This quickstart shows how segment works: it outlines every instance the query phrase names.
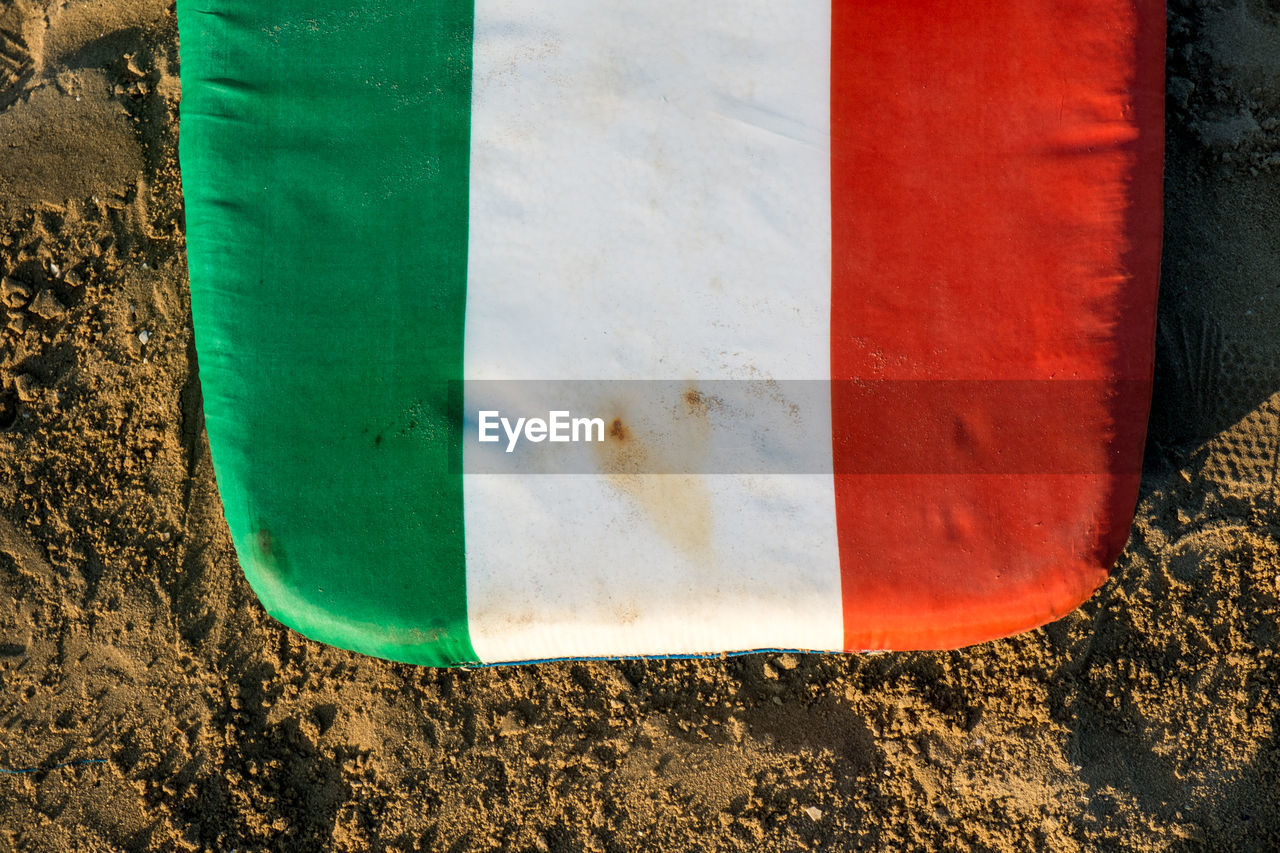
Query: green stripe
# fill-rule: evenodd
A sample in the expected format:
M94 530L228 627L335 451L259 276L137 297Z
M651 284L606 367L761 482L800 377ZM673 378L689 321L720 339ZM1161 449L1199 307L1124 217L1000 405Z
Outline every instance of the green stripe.
M473 1L346 0L179 0L183 96L181 139L193 312L207 426L227 519L247 578L271 615L312 638L381 657L436 666L475 660L467 630L461 475L448 464L461 436L448 415L449 382L462 379L466 266Z

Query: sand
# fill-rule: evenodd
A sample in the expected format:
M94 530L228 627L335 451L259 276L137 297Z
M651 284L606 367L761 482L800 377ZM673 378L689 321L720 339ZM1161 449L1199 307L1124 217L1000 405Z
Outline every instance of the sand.
M42 770L0 777L0 850L556 850L1280 850L1280 544L1276 495L1280 428L1280 7L1272 0L1170 4L1166 251L1159 323L1158 386L1137 525L1112 579L1086 606L1057 623L1019 637L951 653L852 656L754 655L725 661L569 663L465 673L387 664L306 641L267 618L241 576L221 515L201 419L186 286L181 197L175 155L179 82L174 12L163 0L0 0L0 274L5 327L0 333L0 767Z

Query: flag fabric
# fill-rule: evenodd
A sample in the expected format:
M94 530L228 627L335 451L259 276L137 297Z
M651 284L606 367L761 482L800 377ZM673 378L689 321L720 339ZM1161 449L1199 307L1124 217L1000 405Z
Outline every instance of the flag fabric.
M244 572L269 613L311 638L386 658L435 665L607 656L713 654L766 648L845 650L951 648L1035 627L1075 608L1104 580L1126 538L1136 496L1150 386L1161 228L1164 5L1149 0L972 4L897 0L430 0L179 0L183 90L181 148L195 332L208 433L224 509Z

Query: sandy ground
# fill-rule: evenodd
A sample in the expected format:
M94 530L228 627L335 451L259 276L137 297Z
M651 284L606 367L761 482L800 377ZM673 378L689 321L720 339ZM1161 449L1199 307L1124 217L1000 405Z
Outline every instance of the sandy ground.
M192 346L175 144L179 86L174 14L165 0L0 0L0 266L6 327L0 332L0 767L46 770L0 777L0 851L113 850L900 850L1280 850L1280 607L1277 490L1280 426L1280 6L1273 0L1170 4L1166 255L1159 329L1158 390L1138 523L1112 580L1086 607L1044 630L959 652L868 656L755 655L727 661L576 663L472 672L433 671L380 662L305 641L267 618L240 575L221 516L202 425Z

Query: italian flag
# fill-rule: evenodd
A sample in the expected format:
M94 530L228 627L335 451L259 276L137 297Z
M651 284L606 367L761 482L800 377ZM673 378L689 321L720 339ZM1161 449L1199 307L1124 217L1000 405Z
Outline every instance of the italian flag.
M1164 4L1147 0L945 2L935 0L179 0L183 91L181 141L194 321L207 428L227 520L246 576L270 613L307 636L377 656L433 666L603 656L695 655L763 649L847 650L949 648L1029 629L1070 611L1102 583L1126 538L1135 499L1149 394L1161 229ZM491 470L506 448L475 441L481 411L545 418L550 407L600 418L606 428L587 470ZM778 469L663 467L661 459L695 453L698 441L758 435L767 420L813 438L820 464ZM520 409L519 383L561 383L573 400ZM666 410L639 399L664 382L683 390ZM735 389L757 389L760 405L720 405ZM821 392L788 403L789 382Z

